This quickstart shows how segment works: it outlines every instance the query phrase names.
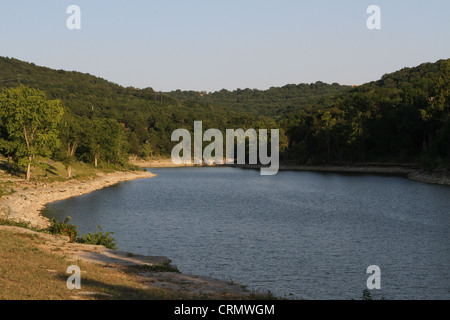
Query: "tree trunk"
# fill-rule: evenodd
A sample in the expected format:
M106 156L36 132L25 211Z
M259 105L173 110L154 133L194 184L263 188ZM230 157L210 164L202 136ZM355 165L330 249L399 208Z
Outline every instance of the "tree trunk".
M71 178L72 174L71 176L72 166L70 165L68 165L67 170L68 178Z
M100 144L97 144L97 148L94 155L94 166L97 167L98 163L98 151L100 147Z
M27 183L28 182L30 181L31 173L31 166L32 158L30 155L27 168L26 179Z

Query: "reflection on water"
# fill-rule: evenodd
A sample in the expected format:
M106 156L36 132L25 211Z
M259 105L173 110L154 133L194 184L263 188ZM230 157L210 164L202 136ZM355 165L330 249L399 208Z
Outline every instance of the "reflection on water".
M212 276L245 284L254 290L271 291L276 295L310 299L359 299L366 286L368 265L378 265L381 269L381 290L372 290L372 296L390 299L450 299L450 247L449 226L450 188L423 184L399 177L302 172L281 172L273 176L261 176L258 171L225 167L221 168L156 168L150 170L159 175L154 178L124 182L112 187L49 205L43 214L62 220L68 216L72 217L71 223L78 225L81 233L92 232L100 224L104 230L114 230L119 249L147 255L165 255L172 259L182 272Z

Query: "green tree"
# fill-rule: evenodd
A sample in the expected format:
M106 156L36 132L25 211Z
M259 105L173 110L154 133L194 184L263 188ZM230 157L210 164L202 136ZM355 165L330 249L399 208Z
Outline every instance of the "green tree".
M129 146L128 151L129 153L133 158L135 160L141 152L141 147L137 136L135 132L131 132L129 140Z
M65 112L63 117L59 124L59 128L62 152L62 160L67 170L67 177L70 178L72 177L72 166L76 160L75 153L82 140L82 135L81 120L76 117L68 112Z
M107 162L116 164L121 161L121 144L123 140L122 137L123 130L121 125L116 120L101 118L90 120L86 128L86 133L88 145L92 156L94 160L94 166L97 167L100 159Z
M30 181L32 165L33 166L41 163L36 157L51 157L52 149L59 144L57 126L64 112L62 104L59 100L48 100L44 92L24 86L19 87L4 89L0 96L0 116L2 119L8 135L7 140L9 151L13 151L14 156L20 166L26 167L26 180Z
M147 140L144 144L141 150L141 156L145 159L153 157L153 148L151 142Z

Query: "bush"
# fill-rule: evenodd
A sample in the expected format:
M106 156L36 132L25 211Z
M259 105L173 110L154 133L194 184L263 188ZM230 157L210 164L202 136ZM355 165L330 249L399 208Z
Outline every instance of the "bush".
M101 226L97 225L98 229L93 233L84 234L80 237L78 237L78 226L69 224L71 217L67 217L63 222L59 222L52 218L51 223L47 230L52 234L65 235L69 236L71 242L75 242L88 244L101 245L111 249L117 250L116 243L114 238L110 236L114 232L103 232Z
M50 222L52 224L48 227L48 231L52 234L66 235L69 236L71 242L73 242L77 240L78 230L78 226L69 224L71 217L67 217L64 221L65 222L59 222L54 219L56 218L52 218Z
M373 300L370 292L368 289L364 289L363 292L363 294L361 299L364 300Z
M101 245L111 249L117 250L115 239L109 235L115 233L113 232L103 232L101 226L97 225L98 229L93 233L88 233L88 235L82 234L82 238L79 239L79 242L88 244Z

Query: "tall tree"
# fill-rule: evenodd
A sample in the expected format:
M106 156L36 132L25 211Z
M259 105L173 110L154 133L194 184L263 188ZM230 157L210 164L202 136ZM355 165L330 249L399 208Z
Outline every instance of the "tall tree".
M62 145L62 160L66 167L67 171L67 177L70 178L72 177L72 166L76 159L75 154L76 151L81 142L82 136L81 121L77 116L73 115L66 111L59 124L60 138Z
M94 166L97 167L100 160L116 164L121 161L121 152L123 129L121 125L114 119L96 118L91 120L90 120L86 128L86 134L91 154L94 160Z
M37 157L51 157L52 149L59 144L57 126L64 112L60 100L48 100L44 92L24 86L19 87L4 89L0 96L0 116L2 119L8 135L7 139L9 147L20 166L26 167L26 181L30 180L32 166L40 163Z

